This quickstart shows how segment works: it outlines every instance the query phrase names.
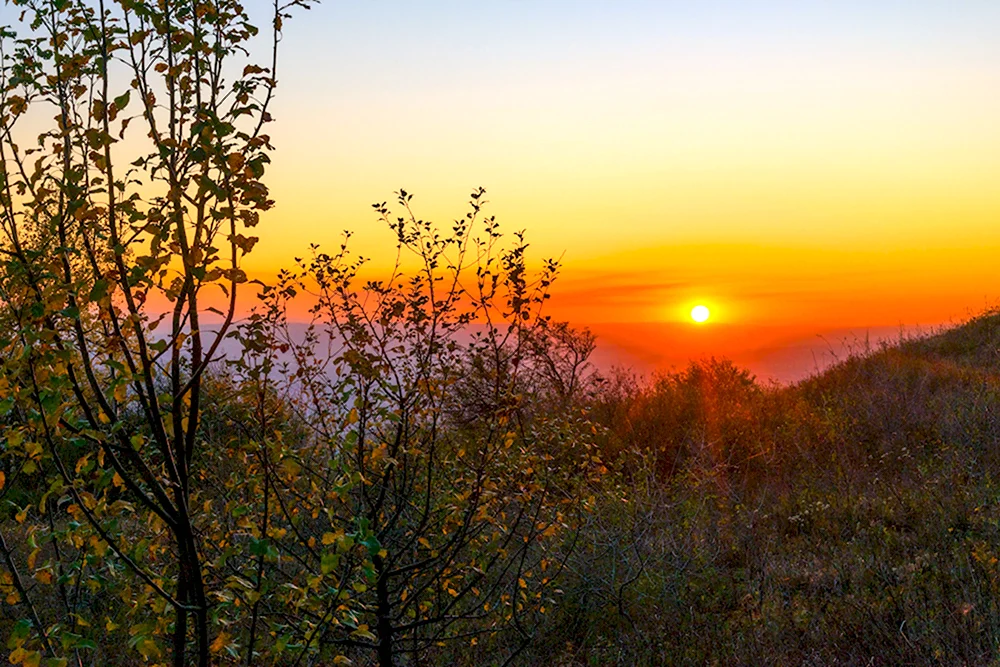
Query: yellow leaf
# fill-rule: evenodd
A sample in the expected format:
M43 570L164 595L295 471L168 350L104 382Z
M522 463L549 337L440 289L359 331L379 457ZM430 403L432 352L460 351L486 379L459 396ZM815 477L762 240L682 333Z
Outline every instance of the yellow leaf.
M360 624L356 630L349 635L352 637L359 637L373 641L377 639L374 634L369 631L369 626L366 624Z
M106 542L102 540L95 537L91 537L91 542L97 556L102 557L107 553L109 546Z
M98 505L97 500L91 493L84 491L80 491L79 495L82 500L84 505L89 509L93 509Z
M325 532L322 537L322 545L328 545L333 544L337 540L337 536L333 533L329 532Z
M210 647L211 652L216 653L220 652L228 643L228 636L226 632L221 632L217 637L212 643Z
M5 473L2 471L0 471L0 489L4 488L5 482Z
M342 655L339 655L334 658L333 663L335 665L348 665L353 664L351 660L346 657Z
M136 644L136 648L140 654L145 658L158 658L160 655L160 650L155 640L150 637L142 637Z
M301 467L297 462L290 458L285 458L281 464L282 468L286 475L290 477L296 477L301 471Z
M430 541L423 537L419 538L418 539L418 543L425 547L426 548L430 549L431 547Z
M39 667L41 660L41 651L32 651L34 652L27 653L24 657L22 663L23 667Z

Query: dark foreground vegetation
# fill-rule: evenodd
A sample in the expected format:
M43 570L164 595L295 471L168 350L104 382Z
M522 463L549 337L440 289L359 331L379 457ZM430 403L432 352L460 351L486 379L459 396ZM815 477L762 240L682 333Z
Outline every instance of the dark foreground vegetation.
M764 389L727 362L705 362L639 387L625 380L602 384L591 404L592 419L602 426L599 448L622 491L620 498L606 491L581 530L579 547L571 557L561 599L527 662L537 664L992 664L998 659L1000 558L1000 459L1000 315L993 313L941 334L868 351L794 387Z
M241 265L258 241L251 232L272 204L265 184L277 50L256 44L264 33L275 48L291 8L309 8L305 0L274 5L262 33L237 2L14 0L20 30L0 29L0 637L11 665L331 665L982 664L997 660L998 503L996 494L1000 317L991 313L943 334L861 354L796 387L764 387L726 361L709 361L643 382L624 373L600 378L588 364L594 338L545 314L557 263L529 261L526 241L486 216L483 190L472 192L467 215L444 228L419 219L404 191L392 205L376 204L375 217L397 234L396 269L373 279L346 243L333 252L315 247L272 281L250 283ZM237 292L254 310L242 317ZM288 314L306 312L305 329Z

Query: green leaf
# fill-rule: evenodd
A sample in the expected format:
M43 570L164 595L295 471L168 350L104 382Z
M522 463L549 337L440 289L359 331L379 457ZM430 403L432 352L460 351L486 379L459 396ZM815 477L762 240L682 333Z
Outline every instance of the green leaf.
M7 644L7 648L14 648L24 642L30 635L32 625L30 620L25 619L20 619L13 627L8 637Z
M328 552L323 554L321 561L321 570L323 574L328 574L337 568L339 564L340 556L338 553Z
M90 301L98 301L106 297L108 292L108 282L104 279L98 279L95 283L90 293Z
M367 547L369 554L373 556L378 554L382 547L376 536L373 534L360 541L362 544Z
M252 555L268 558L275 558L279 555L277 549L268 538L265 538L258 540L251 538L250 549Z
M64 651L83 648L94 650L98 647L92 640L84 638L80 635L71 632L65 631L60 635L60 640Z

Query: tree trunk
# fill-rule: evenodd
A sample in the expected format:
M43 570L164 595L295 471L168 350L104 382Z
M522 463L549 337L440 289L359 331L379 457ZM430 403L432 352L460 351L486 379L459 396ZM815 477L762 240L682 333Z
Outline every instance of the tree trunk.
M376 586L377 606L376 612L377 616L378 658L379 667L394 667L393 634L391 619L391 608L389 598L388 579L383 559L377 555L373 560L378 577Z
M187 610L181 606L175 609L175 625L173 637L173 667L185 667L186 663L187 619ZM184 566L180 570L176 598L181 605L187 605L188 601L187 585Z
M183 609L178 609L174 637L174 667L186 667L188 620L189 614L193 617L197 642L198 667L209 667L210 662L209 643L209 626L207 612L207 603L199 556L189 516L182 511L179 517L179 523L175 537L178 545L178 563L179 567L178 600L182 605L195 607L193 612ZM183 508L187 506L186 499L178 499L178 506Z

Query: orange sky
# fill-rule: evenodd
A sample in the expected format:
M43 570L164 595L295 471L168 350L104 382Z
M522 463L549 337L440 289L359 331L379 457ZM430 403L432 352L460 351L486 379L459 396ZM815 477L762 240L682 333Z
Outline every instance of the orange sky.
M954 322L995 303L1000 289L1000 75L1000 2L799 2L611 3L542 1L529 3L327 3L287 24L273 137L278 149L267 177L279 206L258 229L262 239L246 268L266 276L315 241L332 247L343 229L355 230L354 248L380 266L391 261L392 236L378 226L368 207L401 187L415 193L417 214L447 223L464 213L469 191L486 186L491 210L509 230L526 229L536 256L563 255L565 267L552 306L555 315L594 328L603 343L602 356L648 369L714 354L746 363L761 375L790 379L809 371L812 348L846 332ZM695 327L685 315L700 300L714 310L709 324Z

